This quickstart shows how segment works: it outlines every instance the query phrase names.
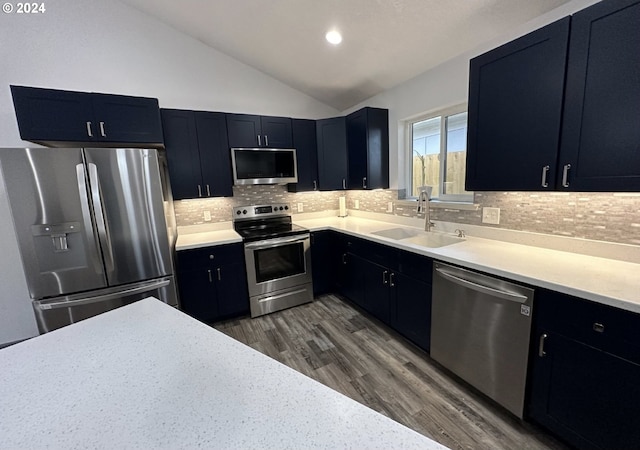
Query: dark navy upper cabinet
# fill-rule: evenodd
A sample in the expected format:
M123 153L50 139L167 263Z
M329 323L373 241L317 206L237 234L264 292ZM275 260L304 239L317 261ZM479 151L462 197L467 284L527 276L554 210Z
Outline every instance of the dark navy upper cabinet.
M227 114L227 120L229 147L242 147L251 148L255 147L276 148L293 148L292 123L292 119L284 117L263 116L243 114Z
M347 189L348 165L346 123L346 117L337 117L316 121L317 133L318 165L319 187L322 191L333 190L340 190Z
M550 291L538 290L536 294L529 380L529 417L550 430L578 448L591 449L628 449L640 447L640 321L640 315Z
M466 167L466 189L471 191L478 190L514 190L533 191L554 189L560 137L565 72L570 22L567 17L477 57L472 59L470 63L468 114L468 149Z
M313 191L319 189L318 180L317 151L316 126L315 120L299 119L292 119L293 145L296 150L298 174L298 182L289 184L288 187L289 192L294 192Z
M108 94L96 94L91 94L92 98L94 115L97 125L98 141L130 143L161 143L163 138L158 101L158 99Z
M388 109L366 107L350 114L346 118L348 159L348 189L377 189L389 187L389 143L388 120Z
M162 145L163 137L158 103L157 99L152 98L46 89L21 86L11 86L15 110L21 139L47 145L69 145L69 143L86 143L97 145L108 143L121 144L141 144L157 146Z
M609 0L600 2L546 27L473 59L470 66L468 146L466 184L466 190L499 190L615 191L640 191L640 77L640 2L636 0Z
M227 140L225 113L166 109L162 109L161 114L171 182L174 199L186 199L206 197L233 196L229 147Z
M567 76L562 142L558 175L561 181L560 189L578 191L640 191L640 2L636 0L613 0L598 3L575 14L572 19Z

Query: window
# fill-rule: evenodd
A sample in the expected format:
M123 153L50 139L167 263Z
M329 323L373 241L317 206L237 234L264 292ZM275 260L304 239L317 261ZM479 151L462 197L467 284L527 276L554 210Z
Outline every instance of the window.
M473 202L473 192L465 191L467 120L466 104L460 106L436 112L408 122L408 131L409 141L407 161L409 161L407 186L408 196L417 197L423 186L432 186L431 198L446 201Z

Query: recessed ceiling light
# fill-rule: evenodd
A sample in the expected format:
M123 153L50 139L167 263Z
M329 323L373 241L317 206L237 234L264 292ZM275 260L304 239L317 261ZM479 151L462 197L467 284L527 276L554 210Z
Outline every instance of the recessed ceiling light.
M331 31L327 32L325 36L327 41L332 44L336 45L341 43L342 41L342 37L340 33L336 30L329 30Z

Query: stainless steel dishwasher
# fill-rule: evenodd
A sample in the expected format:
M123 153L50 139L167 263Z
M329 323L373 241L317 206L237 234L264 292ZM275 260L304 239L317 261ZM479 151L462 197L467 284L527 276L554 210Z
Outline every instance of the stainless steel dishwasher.
M440 263L434 263L433 270L432 322L431 331L431 357L520 418L523 417L526 378L531 325L532 302L534 293L532 289L463 269Z

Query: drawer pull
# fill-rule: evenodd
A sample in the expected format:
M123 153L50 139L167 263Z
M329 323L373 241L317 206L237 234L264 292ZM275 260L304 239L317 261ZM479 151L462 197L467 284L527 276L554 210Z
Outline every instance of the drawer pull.
M604 331L604 325L600 323L594 323L593 326L593 330L599 333L603 333Z

